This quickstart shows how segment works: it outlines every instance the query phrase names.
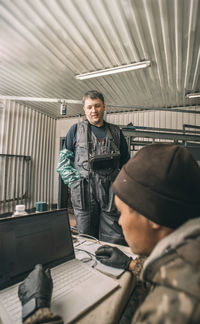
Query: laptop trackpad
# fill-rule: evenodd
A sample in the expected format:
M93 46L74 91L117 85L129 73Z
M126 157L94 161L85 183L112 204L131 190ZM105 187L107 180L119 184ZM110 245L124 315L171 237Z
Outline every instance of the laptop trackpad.
M78 316L80 315L89 308L91 307L91 303L88 303L87 298L86 296L82 296L79 292L74 291L64 296L60 297L53 302L51 307L52 311L53 312L63 317L64 323L68 323L73 320Z
M96 280L93 285L91 284L89 288L87 283L82 284L81 287L76 287L71 291L67 294L54 299L52 302L51 308L53 312L63 317L64 323L68 323L70 322L90 308L97 302L106 295L110 292L109 285L108 283L99 282L98 285ZM116 282L113 286L114 290L118 285ZM107 293L104 291L107 290Z

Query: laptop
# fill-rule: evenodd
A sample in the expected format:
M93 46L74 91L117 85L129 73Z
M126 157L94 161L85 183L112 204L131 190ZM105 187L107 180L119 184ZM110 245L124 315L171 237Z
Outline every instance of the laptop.
M3 324L21 324L21 304L18 298L18 288L19 284L38 263L42 264L46 268L51 268L51 273L53 281L53 292L51 304L51 310L63 317L64 323L70 323L76 319L91 307L118 287L119 285L115 280L90 267L90 266L75 258L75 256L70 227L66 208L58 210L50 211L18 217L11 217L0 219L0 317Z

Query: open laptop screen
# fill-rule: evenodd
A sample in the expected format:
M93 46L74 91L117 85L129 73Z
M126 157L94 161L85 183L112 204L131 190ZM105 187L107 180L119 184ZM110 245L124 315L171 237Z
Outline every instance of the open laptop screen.
M5 218L0 220L0 290L24 279L29 272L33 269L36 264L40 263L48 267L52 267L74 258L74 252L68 218L66 209L61 209L35 214L25 215L27 216Z

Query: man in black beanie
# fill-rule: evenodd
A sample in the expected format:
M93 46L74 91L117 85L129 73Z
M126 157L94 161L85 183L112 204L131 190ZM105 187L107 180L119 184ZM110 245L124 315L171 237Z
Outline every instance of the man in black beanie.
M168 144L153 144L143 148L131 159L124 166L113 184L116 205L121 215L119 221L126 240L131 249L135 254L148 256L143 267L141 278L144 282L151 286L147 296L134 315L132 323L182 323L200 323L200 192L200 168L191 155L184 147ZM96 253L97 259L108 265L133 270L135 263L117 249L109 246L101 246Z
M113 185L116 205L120 213L119 223L122 227L124 236L132 251L140 256L148 256L143 267L141 278L150 288L145 299L138 308L131 323L170 324L200 323L200 209L200 168L191 155L184 147L168 144L154 144L146 146L123 166ZM51 277L39 268L34 270L19 288L19 297L24 308L29 297L37 293L45 303L29 317L25 319L24 324L41 323L62 323L62 319L50 312L50 303L52 288ZM104 264L132 271L138 261L132 260L115 247L103 245L96 252L96 257Z

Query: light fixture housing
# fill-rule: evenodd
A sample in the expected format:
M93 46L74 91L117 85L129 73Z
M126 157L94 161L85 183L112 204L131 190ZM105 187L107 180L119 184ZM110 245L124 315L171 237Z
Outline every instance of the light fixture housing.
M60 115L65 116L67 113L67 104L64 102L62 102L60 106Z
M188 93L186 96L186 98L190 99L195 98L200 98L200 93Z
M149 61L143 61L135 63L124 65L119 66L111 68L100 70L95 71L81 74L75 76L77 80L82 80L99 77L117 73L125 72L133 70L146 68L150 66L151 65L151 61L147 60Z

